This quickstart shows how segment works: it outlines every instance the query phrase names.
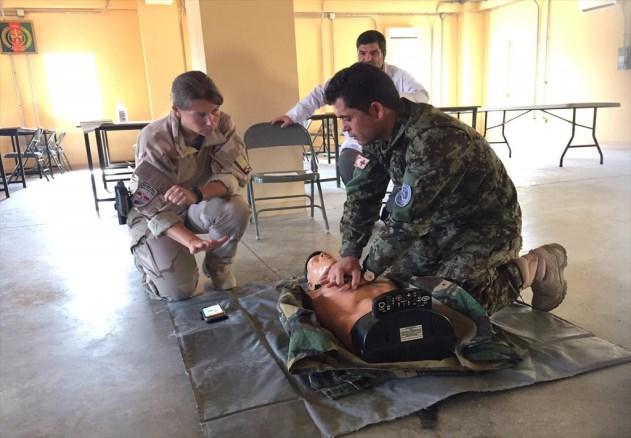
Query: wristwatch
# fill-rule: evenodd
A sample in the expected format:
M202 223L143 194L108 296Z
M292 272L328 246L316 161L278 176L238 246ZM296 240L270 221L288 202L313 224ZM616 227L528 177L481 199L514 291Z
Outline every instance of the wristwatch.
M196 204L201 202L204 199L203 194L199 188L198 187L194 187L190 190L196 195L197 199Z

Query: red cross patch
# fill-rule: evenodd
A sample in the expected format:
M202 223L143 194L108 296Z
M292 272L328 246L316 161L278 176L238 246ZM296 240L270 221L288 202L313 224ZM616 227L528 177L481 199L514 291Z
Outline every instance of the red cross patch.
M354 167L361 169L363 169L366 167L370 160L367 158L361 155L357 155L357 156L354 163Z

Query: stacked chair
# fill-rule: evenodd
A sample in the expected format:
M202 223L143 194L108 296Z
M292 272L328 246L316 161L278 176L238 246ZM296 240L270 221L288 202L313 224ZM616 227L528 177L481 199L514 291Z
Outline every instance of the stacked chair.
M28 173L34 169L28 164L32 161L39 174L41 180L44 176L48 182L48 175L54 178L52 172L52 168L50 164L50 158L46 146L42 140L45 132L42 128L37 128L24 151L21 152L21 162L17 151L6 153L3 158L15 160L16 166L8 180L10 181L23 173Z
M61 173L73 170L72 169L71 165L63 149L62 144L64 138L66 134L65 132L58 133L60 134L55 133L48 137L47 148L47 152L51 158L53 163Z

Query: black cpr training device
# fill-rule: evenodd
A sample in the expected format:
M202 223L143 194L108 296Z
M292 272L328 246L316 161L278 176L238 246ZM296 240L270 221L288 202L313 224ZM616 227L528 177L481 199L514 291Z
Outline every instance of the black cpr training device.
M418 289L399 289L374 298L372 312L365 315L356 322L351 332L352 343L355 350L364 361L373 363L384 362L396 362L426 360L440 360L452 355L456 339L453 327L448 318L432 310L432 300L431 293Z

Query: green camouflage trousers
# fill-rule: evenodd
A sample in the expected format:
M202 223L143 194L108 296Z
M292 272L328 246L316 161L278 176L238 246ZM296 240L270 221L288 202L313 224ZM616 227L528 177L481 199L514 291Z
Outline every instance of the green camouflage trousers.
M388 275L402 282L408 282L411 277L435 276L454 282L467 291L490 315L513 302L519 296L522 280L518 268L512 261L516 258L521 247L521 237L508 243L503 239L492 240L482 234L478 238L470 232L461 239L466 241L462 243L450 239L449 245L445 244L442 236L431 233L416 239L403 256L395 261ZM379 259L378 253L388 251L387 242L376 238L372 243L370 253L373 263Z

